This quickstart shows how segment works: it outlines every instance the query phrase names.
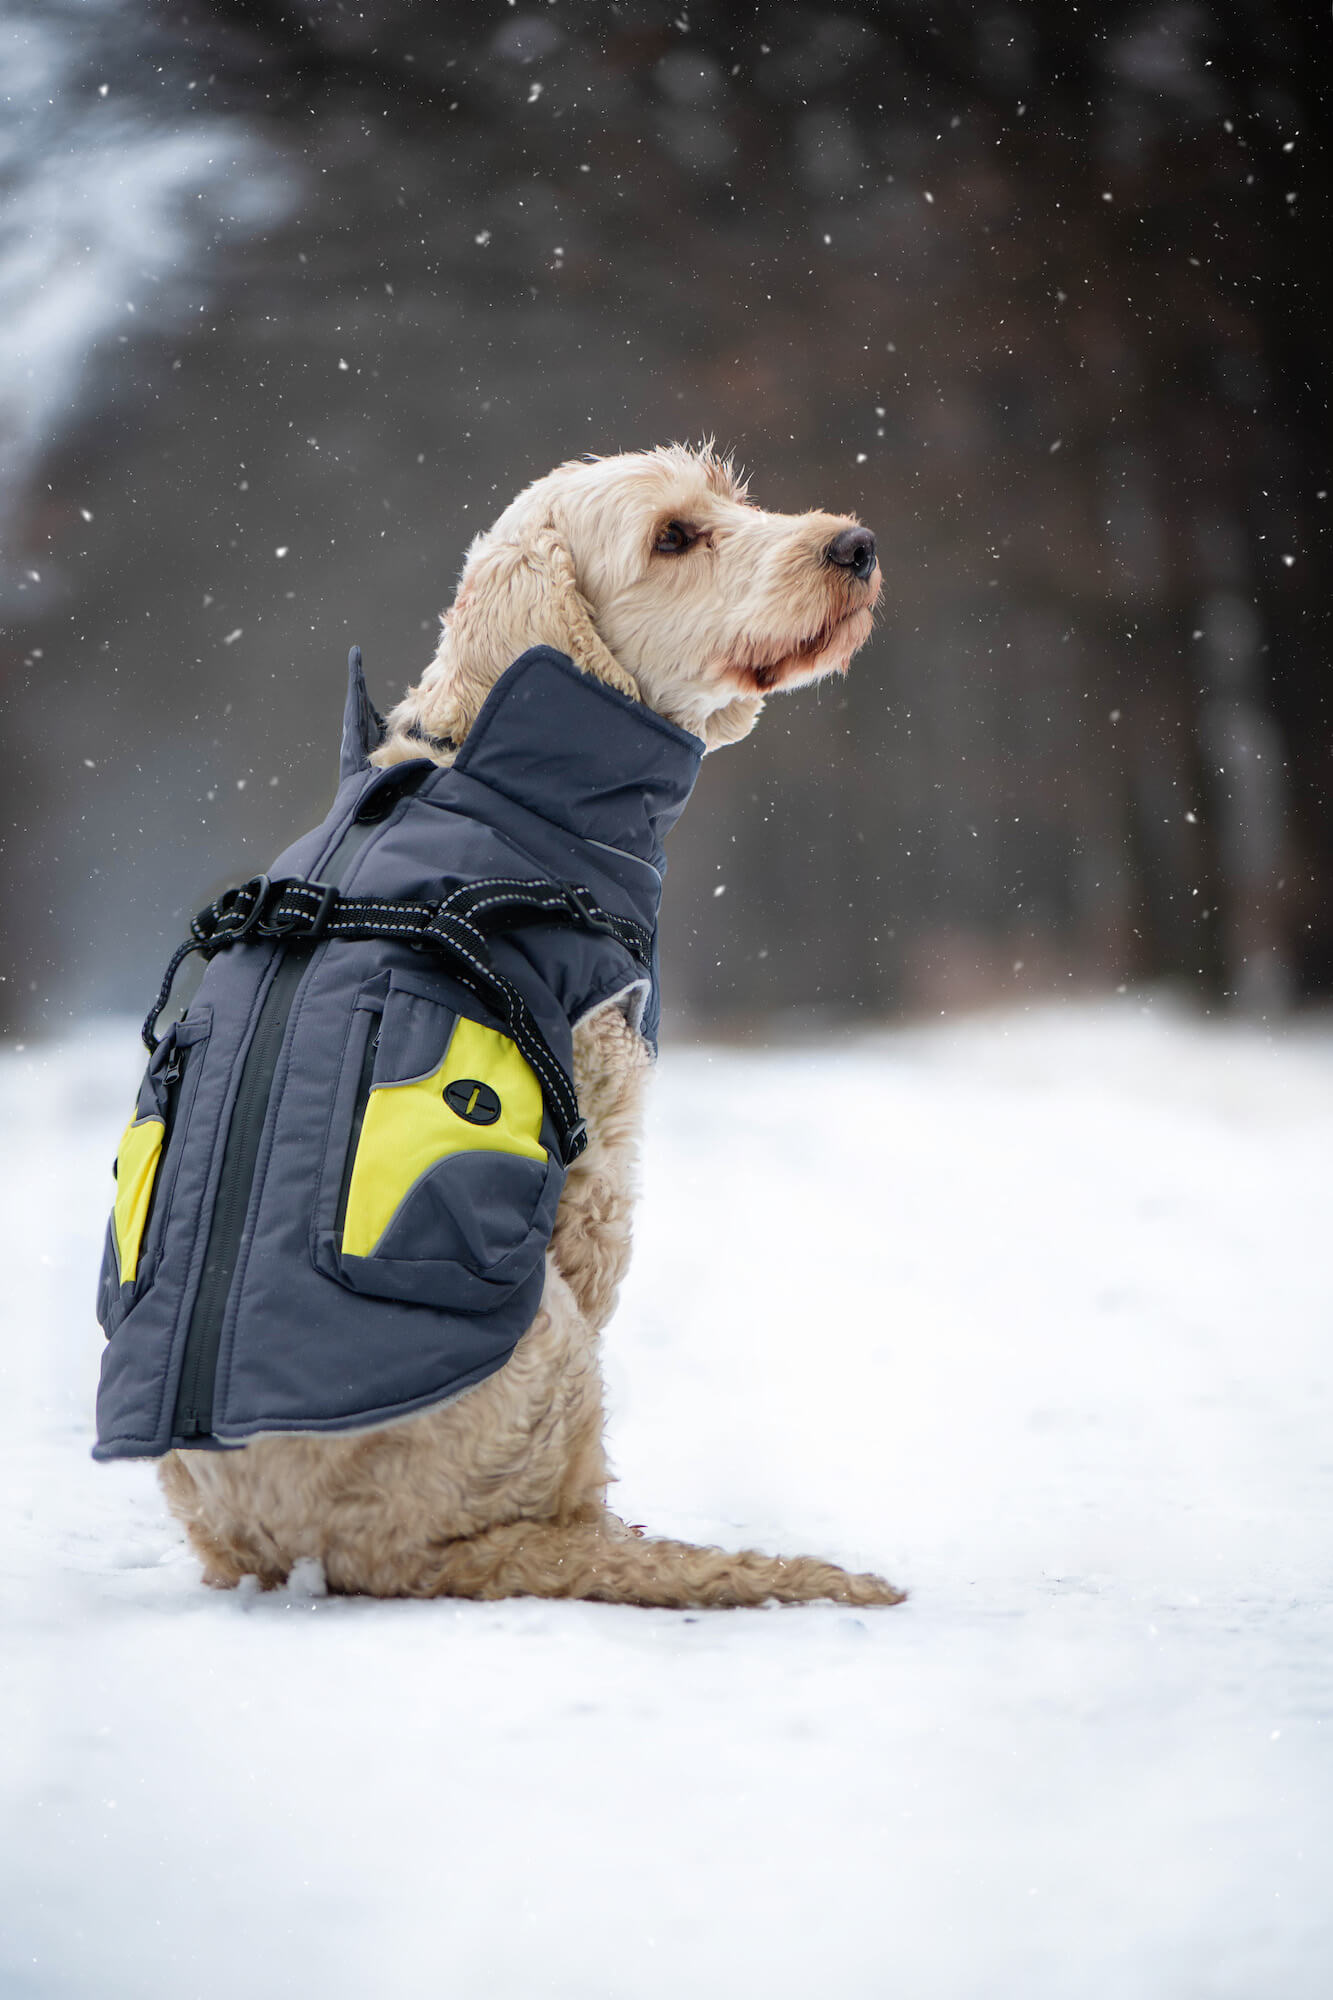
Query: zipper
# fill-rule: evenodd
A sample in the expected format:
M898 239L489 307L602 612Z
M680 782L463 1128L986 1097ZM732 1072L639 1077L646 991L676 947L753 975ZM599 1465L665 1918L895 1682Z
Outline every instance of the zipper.
M197 1044L191 1043L184 1049L175 1046L163 1073L163 1081L166 1086L166 1098L164 1110L164 1150L173 1129L182 1082L190 1051Z
M312 959L311 947L288 944L269 986L244 1062L226 1138L200 1283L186 1336L172 1428L173 1437L199 1439L211 1436L217 1368L222 1332L251 1195L258 1153L268 1112L272 1083L295 998ZM380 784L368 797L318 873L321 883L339 888L357 857L399 800L426 774L417 768L406 785Z
M380 1043L380 1026L373 1026L368 1033L361 1061L349 1140L342 1171L334 1227L340 1244L344 1226L355 1160L372 1084L376 1053Z

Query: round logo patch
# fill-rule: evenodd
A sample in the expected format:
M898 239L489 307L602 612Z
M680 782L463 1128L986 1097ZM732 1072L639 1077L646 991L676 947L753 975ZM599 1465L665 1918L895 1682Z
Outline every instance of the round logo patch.
M445 1086L443 1093L444 1101L460 1118L477 1125L489 1125L497 1121L501 1113L501 1102L496 1092L488 1085L475 1079L456 1079Z

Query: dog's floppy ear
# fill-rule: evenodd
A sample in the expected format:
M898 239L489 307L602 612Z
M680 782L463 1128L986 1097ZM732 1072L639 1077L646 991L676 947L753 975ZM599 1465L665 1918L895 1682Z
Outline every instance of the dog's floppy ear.
M569 545L554 527L547 525L530 538L527 554L534 573L539 579L543 620L549 628L542 640L569 654L579 667L631 698L641 699L636 679L615 659L596 630L591 607L579 589Z
M545 644L568 654L578 666L635 700L640 697L636 681L612 656L596 630L590 606L579 590L569 545L546 517L513 518L512 514L471 548L454 603L445 616L439 646L433 663L403 706L432 733L461 743L492 686L515 658L534 645Z

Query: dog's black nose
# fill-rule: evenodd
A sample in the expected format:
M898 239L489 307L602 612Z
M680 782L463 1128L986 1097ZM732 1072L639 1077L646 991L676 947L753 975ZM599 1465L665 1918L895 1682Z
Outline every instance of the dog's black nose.
M876 559L876 544L874 535L865 527L855 527L843 531L836 536L826 550L827 560L835 566L851 570L858 579L866 581L874 570Z

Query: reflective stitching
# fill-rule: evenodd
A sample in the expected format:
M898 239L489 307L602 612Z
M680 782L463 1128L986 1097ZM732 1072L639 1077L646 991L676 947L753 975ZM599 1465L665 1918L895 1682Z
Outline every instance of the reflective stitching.
M488 911L509 907L552 916L572 914L568 886L516 878L489 878L476 884L461 884L437 905L333 897L319 937L403 937L418 945L434 945L455 963L449 967L462 986L506 1021L518 1047L541 1079L558 1120L568 1128L568 1145L580 1127L577 1098L570 1081L549 1050L520 992L490 964L485 936L474 921ZM314 936L316 919L330 893L325 885L290 880L266 912L258 909L268 887L262 884L240 908L231 890L191 920L191 938L172 961L172 972L186 953L197 948L209 956L252 935L257 939ZM591 917L629 953L645 963L652 937L636 925L601 909L586 890L576 890ZM164 1003L163 998L145 1025L145 1041ZM311 926L306 933L295 928L303 919ZM258 928L248 928L259 911Z

